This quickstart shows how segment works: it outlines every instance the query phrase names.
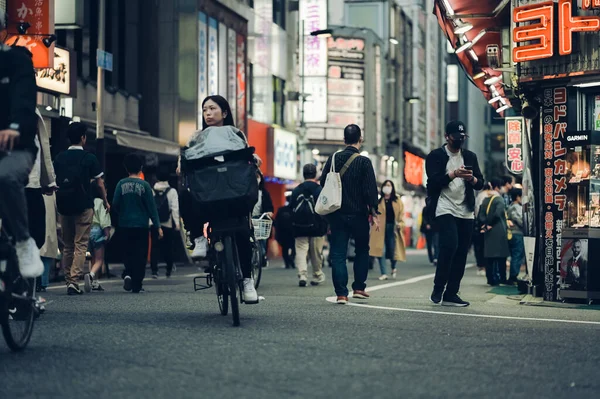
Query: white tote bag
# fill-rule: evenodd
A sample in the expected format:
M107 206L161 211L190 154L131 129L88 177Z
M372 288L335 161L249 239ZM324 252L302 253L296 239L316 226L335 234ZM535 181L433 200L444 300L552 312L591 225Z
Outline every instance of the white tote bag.
M323 216L330 214L339 210L342 205L342 187L341 178L344 174L350 165L360 154L353 154L348 160L339 173L335 172L335 156L341 151L337 151L332 157L331 167L330 171L327 175L325 184L320 194L315 207L315 212L320 215Z

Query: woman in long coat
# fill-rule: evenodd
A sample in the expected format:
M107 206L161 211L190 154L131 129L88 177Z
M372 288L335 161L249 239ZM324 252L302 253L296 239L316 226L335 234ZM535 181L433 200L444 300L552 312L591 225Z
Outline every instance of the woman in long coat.
M374 257L379 259L381 274L379 280L387 280L387 260L391 260L392 278L396 278L397 273L396 268L397 261L406 262L406 254L403 236L404 220L403 222L404 206L401 200L396 194L395 188L392 181L388 180L383 183L381 190L382 195L380 200L378 209L379 213L379 230L374 225L371 229L370 242L370 256Z

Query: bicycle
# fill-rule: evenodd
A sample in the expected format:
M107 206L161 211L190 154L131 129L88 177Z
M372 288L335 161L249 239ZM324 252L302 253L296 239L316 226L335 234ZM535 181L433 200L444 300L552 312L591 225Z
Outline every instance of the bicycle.
M253 257L252 274L255 284L255 289L258 289L262 275L262 269L267 266L268 261L266 252L260 240L266 240L270 239L273 222L266 213L257 218L251 220L254 228L254 237L255 241Z
M211 223L209 230L209 256L210 266L209 273L204 276L198 276L194 278L194 290L197 291L210 288L215 285L217 298L221 315L227 316L229 311L229 306L231 306L231 312L234 326L240 326L239 304L245 302L243 295L243 275L241 269L235 235L236 232L240 231L240 227L248 223L247 218L239 218L216 223ZM200 279L205 279L207 284L201 284L196 281Z
M24 350L30 341L37 312L35 293L35 279L26 279L21 276L14 246L14 241L0 219L0 324L5 341L12 351L17 352Z

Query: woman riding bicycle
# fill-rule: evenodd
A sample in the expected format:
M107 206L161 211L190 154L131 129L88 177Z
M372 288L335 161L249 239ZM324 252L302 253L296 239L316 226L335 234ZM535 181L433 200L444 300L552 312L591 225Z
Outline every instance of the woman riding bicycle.
M248 147L246 135L235 127L233 117L230 107L226 99L221 96L216 95L205 98L202 104L202 130L199 134L203 131L210 127L216 127L231 126L237 136L243 139ZM244 279L243 286L245 303L258 303L258 295L254 287L254 281L252 277L252 252L253 232L249 229L237 232L235 237L237 245L240 265ZM203 237L205 219L202 218L200 209L196 209L191 194L187 188L180 194L182 215L186 228L190 233L190 239L199 245L201 236ZM190 139L188 146L192 143L196 141L198 137L198 133ZM181 171L179 167L177 171L179 175Z

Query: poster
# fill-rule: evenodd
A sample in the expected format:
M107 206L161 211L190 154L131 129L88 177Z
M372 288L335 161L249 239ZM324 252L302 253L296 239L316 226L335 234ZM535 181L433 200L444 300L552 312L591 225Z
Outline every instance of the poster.
M559 283L561 289L575 290L579 290L583 291L587 289L588 260L589 258L588 243L588 239L564 239L561 253L560 274L560 279Z
M567 163L565 158L567 151L564 141L567 128L567 91L566 87L544 89L541 119L542 125L541 144L542 152L541 156L542 164L540 170L542 217L542 244L544 284L544 300L553 301L557 299L557 290L559 274L558 267L561 263L562 249L562 233L564 225L563 216L567 200L565 192L567 187Z
M199 14L199 52L198 93L198 128L202 128L202 110L200 109L202 102L208 94L207 83L207 15L201 12Z

